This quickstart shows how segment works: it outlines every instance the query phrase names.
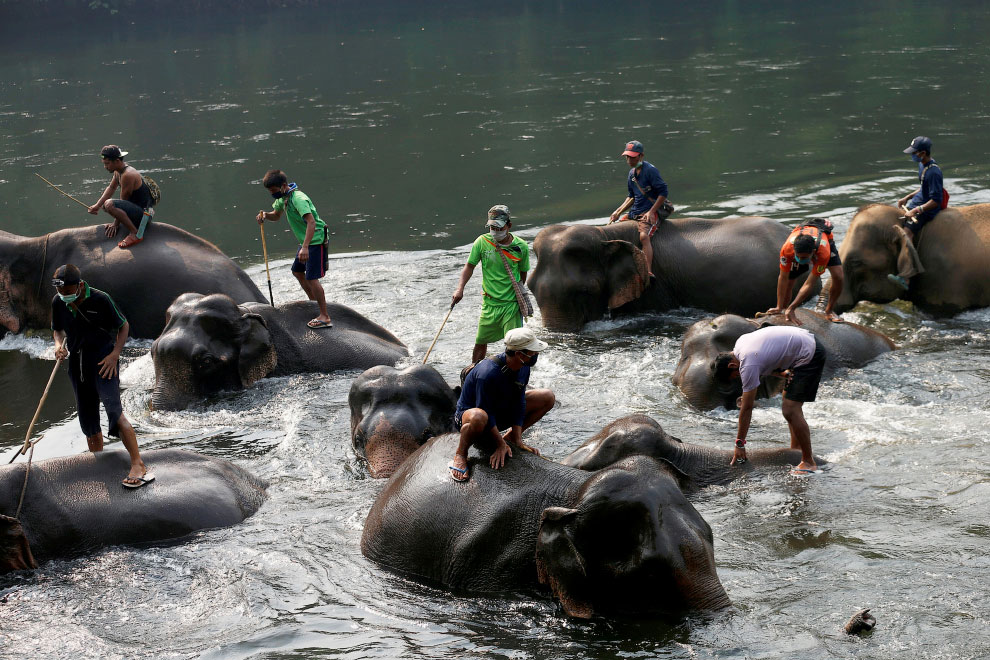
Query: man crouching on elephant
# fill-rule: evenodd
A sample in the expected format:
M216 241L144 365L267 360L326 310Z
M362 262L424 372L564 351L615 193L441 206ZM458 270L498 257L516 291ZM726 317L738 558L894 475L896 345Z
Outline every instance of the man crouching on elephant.
M780 269L777 286L777 302L775 307L768 310L766 314L775 314L784 311L787 320L801 326L795 311L812 293L816 283L827 268L832 281L830 293L824 313L831 322L843 322L833 310L835 303L840 297L843 287L844 275L841 262L832 233L833 226L827 219L815 218L793 229L780 251ZM810 275L791 301L794 282L800 275L810 269Z
M74 389L80 426L85 434L90 451L97 452L103 450L103 438L99 421L99 405L101 400L107 412L110 436L119 436L130 457L131 469L121 485L130 488L138 488L154 480L154 475L149 473L139 454L135 431L123 414L119 391L118 358L128 336L129 325L111 298L106 293L91 287L82 279L79 269L70 263L57 268L52 279L57 293L52 302L52 326L57 360L69 358L69 377Z
M715 382L723 386L734 386L735 380L741 380L742 392L739 403L739 412L735 450L730 465L747 461L745 446L753 409L761 377L772 375L784 376L788 379L783 394L782 413L789 426L792 449L801 449L803 459L790 474L799 475L813 474L817 468L811 445L810 429L803 415L803 403L815 401L826 359L825 348L817 336L803 329L787 326L771 326L747 333L737 339L732 352L719 354L712 363L711 369Z
M546 343L537 339L530 328L516 328L505 334L505 352L477 364L466 377L456 408L454 417L455 427L460 430L460 440L453 459L449 466L451 478L459 482L469 480L467 454L471 444L478 444L485 448L494 447L490 460L491 467L496 470L504 465L506 456L512 457L510 444L539 455L539 451L524 444L521 438L523 432L546 414L555 404L555 396L550 389L526 390L531 368L537 361L539 353L547 347Z

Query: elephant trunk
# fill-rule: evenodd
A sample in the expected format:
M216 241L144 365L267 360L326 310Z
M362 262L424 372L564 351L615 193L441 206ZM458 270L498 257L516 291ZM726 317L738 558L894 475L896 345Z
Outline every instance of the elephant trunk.
M376 478L388 478L395 472L405 459L418 449L431 429L426 419L416 421L402 411L376 411L368 418L356 425L352 440L355 450L366 457L370 474Z
M23 531L21 524L16 519L0 514L0 574L16 570L23 570L34 569L38 567L31 551L30 545Z

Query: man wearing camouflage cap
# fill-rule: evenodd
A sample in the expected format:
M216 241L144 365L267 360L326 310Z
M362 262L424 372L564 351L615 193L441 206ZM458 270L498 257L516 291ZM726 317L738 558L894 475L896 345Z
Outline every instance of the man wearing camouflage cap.
M512 279L525 284L529 266L529 249L526 242L510 233L511 221L509 209L504 205L495 205L488 211L487 232L476 239L452 297L452 307L462 299L465 287L478 264L482 263L482 307L478 331L471 361L477 363L485 358L488 344L502 340L508 331L523 326L523 319L514 290Z

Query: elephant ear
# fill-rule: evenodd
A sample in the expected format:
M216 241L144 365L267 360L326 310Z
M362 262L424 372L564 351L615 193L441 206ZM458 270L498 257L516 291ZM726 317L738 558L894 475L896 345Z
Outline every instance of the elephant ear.
M630 242L622 240L610 240L603 242L602 250L609 290L609 299L607 305L609 309L615 309L639 298L647 288L649 270L644 252Z
M921 273L925 270L915 247L904 231L898 225L894 230L891 238L897 257L897 273L911 273L916 274Z
M15 519L4 515L0 515L0 574L16 570L25 570L39 568L33 556L27 539L19 522Z
M246 312L240 317L238 338L240 348L238 358L238 372L243 386L248 387L256 381L265 377L273 371L277 365L277 355L267 323L261 315L253 312Z
M542 512L536 547L536 561L539 583L548 585L560 602L568 615L578 618L590 618L593 613L593 607L583 587L587 583L586 563L572 540L577 510L560 507L548 507Z

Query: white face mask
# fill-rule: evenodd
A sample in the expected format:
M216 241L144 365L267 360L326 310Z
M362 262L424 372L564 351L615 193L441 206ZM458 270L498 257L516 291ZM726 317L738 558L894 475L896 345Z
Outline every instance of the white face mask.
M500 242L504 240L507 236L509 230L505 229L497 230L493 227L491 231L491 235L495 240Z

